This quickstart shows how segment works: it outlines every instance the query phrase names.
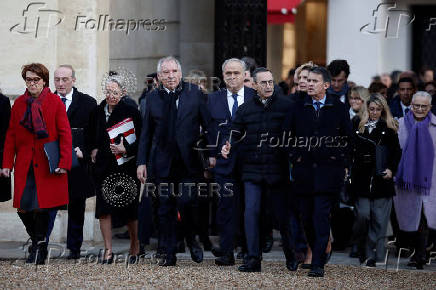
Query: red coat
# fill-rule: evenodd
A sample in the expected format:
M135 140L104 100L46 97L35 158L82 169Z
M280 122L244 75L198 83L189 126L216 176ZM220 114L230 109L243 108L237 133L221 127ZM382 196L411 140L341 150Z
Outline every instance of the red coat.
M52 93L49 90L42 103L42 115L45 122L48 133L48 138L41 139L37 139L35 135L21 125L20 122L25 114L27 105L25 101L25 94L16 99L12 108L10 121L4 146L3 163L3 168L14 168L14 196L13 207L20 208L20 202L26 182L29 167L32 161L37 191L38 204L40 208L50 208L67 204L68 202L68 183L67 174L50 174L49 169L48 160L44 152L43 145L52 141L59 140L60 148L60 155L59 168L70 169L72 157L72 141L71 130L64 105L58 96Z

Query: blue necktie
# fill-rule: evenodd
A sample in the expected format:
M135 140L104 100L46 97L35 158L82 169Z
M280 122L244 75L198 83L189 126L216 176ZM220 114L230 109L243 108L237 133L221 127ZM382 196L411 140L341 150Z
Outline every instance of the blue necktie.
M234 98L234 103L232 107L232 121L235 118L236 112L238 108L238 102L237 100L238 94L232 94L233 100Z
M61 97L61 99L64 105L66 105L66 98L65 97Z
M406 114L408 113L410 109L408 108L406 108L405 111L404 115L408 115Z
M315 104L315 108L316 112L320 112L319 111L321 107L321 102L317 101L313 104Z

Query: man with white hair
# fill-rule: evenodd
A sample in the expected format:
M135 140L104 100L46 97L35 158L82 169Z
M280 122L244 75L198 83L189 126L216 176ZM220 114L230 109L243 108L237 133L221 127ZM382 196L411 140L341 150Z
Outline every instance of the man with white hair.
M425 263L426 255L427 238L429 237L434 244L436 240L436 130L436 116L430 112L431 108L432 97L427 92L419 91L413 95L411 103L411 111L407 113L404 117L399 119L399 129L398 133L401 149L402 147L402 157L397 171L396 180L396 195L393 199L400 230L407 232L410 236L415 252L408 265L422 270Z
M155 184L146 183L145 194L158 194L159 206L158 211L160 236L167 255L158 265L163 266L176 266L176 230L177 212L180 213L183 228L192 259L199 264L203 259L203 252L194 237L199 228L198 211L198 196L195 191L196 187L188 186L201 179L204 169L200 161L198 153L195 149L200 138L200 126L205 131L209 130L210 116L207 106L207 99L197 85L182 82L182 72L180 62L170 55L159 60L157 67L157 73L160 84L159 88L151 92L148 97L138 151L137 162L137 177L143 184L150 175L155 179ZM175 185L169 187L169 183Z

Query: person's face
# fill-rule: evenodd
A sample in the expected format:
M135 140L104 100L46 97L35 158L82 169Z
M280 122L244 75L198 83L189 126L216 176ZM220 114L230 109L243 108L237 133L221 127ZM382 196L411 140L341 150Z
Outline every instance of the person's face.
M251 74L249 70L247 71L245 71L244 86L251 88L253 88L253 77L252 79Z
M64 67L60 67L55 71L54 76L54 82L56 90L60 95L64 96L71 92L73 86L75 82L75 78L72 77L72 70L68 68Z
M298 78L298 91L307 92L308 88L308 79L309 71L307 70L302 70L299 75Z
M345 83L346 83L347 79L346 75L344 71L341 71L337 76L333 77L332 76L331 85L333 89L333 90L337 92L341 90Z
M411 109L414 115L415 119L420 120L425 118L431 109L431 105L429 99L425 97L419 96L417 96L412 103L412 107Z
M426 72L425 70L423 77L423 81L424 83L433 81L434 79L434 75L433 70L427 70Z
M386 74L383 74L380 79L381 82L389 88L390 87L392 83L392 79L391 79L390 75Z
M182 73L179 68L176 62L172 60L170 60L163 63L162 62L161 70L158 74L158 78L164 87L172 91L176 89L180 82L182 77Z
M109 106L116 106L119 102L123 94L122 95L122 91L118 84L115 82L108 82L105 89L106 101Z
M264 99L272 96L274 92L274 81L271 72L260 72L256 74L256 81L254 84L256 89L259 96Z
M234 61L230 61L232 62L227 63L223 71L223 78L225 83L228 90L234 93L235 93L241 89L244 85L245 73L244 68L241 63Z
M434 85L433 84L429 84L425 87L425 91L431 95L434 96L436 93L436 89Z
M35 73L27 70L26 74L26 78L25 83L26 81L26 86L30 94L34 97L38 97L42 91L46 83L44 82L42 78Z
M325 94L326 90L328 89L330 85L328 82L324 82L321 74L313 73L314 72L309 72L308 78L307 80L308 84L307 85L308 87L307 92L309 96L314 97L322 98Z
M353 111L358 112L361 108L363 104L363 100L357 95L357 93L352 92L350 97L349 100L350 107L351 107Z
M381 116L383 109L383 107L382 106L377 104L373 102L371 102L368 107L369 115L370 120L374 121L378 120Z
M409 82L401 82L400 84L399 82L399 87L398 92L401 100L403 104L407 106L410 104L412 97L415 92L411 83Z

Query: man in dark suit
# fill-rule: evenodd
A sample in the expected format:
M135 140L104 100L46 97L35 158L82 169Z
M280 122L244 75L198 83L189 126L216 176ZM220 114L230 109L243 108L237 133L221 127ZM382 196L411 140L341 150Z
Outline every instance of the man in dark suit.
M257 68L253 73L253 79L257 94L253 99L243 104L236 112L236 116L231 125L231 135L225 137L226 143L221 149L221 153L224 158L229 158L235 151L241 159L242 182L244 182L245 200L245 209L244 220L248 254L245 263L239 267L239 271L246 272L261 272L260 224L263 220L260 213L263 208L271 206L273 216L282 236L283 249L286 259L286 267L291 271L296 271L298 267L295 257L290 237L289 206L289 166L286 152L280 142L283 136L283 122L290 111L291 103L288 98L282 97L275 92L272 74L267 68Z
M349 88L348 83L348 77L350 73L350 69L349 65L346 60L337 59L332 61L331 61L327 68L331 76L331 86L327 89L328 95L334 96L346 105L347 109L349 108L348 95Z
M416 92L416 87L415 83L413 79L409 77L404 77L399 80L398 85L398 96L391 101L390 106L391 112L394 118L398 119L402 117L410 111L411 107L411 102L413 94Z
M351 123L345 106L337 97L325 94L330 85L330 75L324 67L315 67L310 70L308 78L308 96L300 102L296 102L284 126L286 130L291 133L292 141L289 145L290 157L293 167L291 174L294 180L294 188L299 206L307 239L312 250L312 263L309 277L322 277L324 273L324 265L326 261L326 256L325 252L330 234L330 225L329 218L332 207L337 200L345 175L345 169L348 164L348 144L351 133Z
M138 178L143 184L150 174L155 180L155 184L146 184L145 194L157 194L159 201L158 215L160 236L166 252L165 259L160 261L159 266L174 266L176 262L176 230L177 210L180 214L187 242L193 261L200 263L203 259L203 253L195 238L199 228L198 213L198 197L195 184L203 175L203 167L198 153L195 149L200 138L200 126L205 132L209 131L210 121L210 116L207 106L207 98L196 85L187 83L181 81L182 76L181 67L179 61L173 57L166 57L159 60L157 68L158 78L161 84L159 88L149 93L138 150L137 169ZM168 184L174 184L173 188L169 188ZM188 184L194 184L193 188Z
M220 154L220 149L218 145L213 151L211 155L216 156L216 165L212 171L215 175L215 180L220 187L218 205L216 217L220 238L220 248L212 251L218 258L214 261L218 265L234 265L234 240L238 223L239 212L238 207L240 198L241 182L239 177L238 166L236 166L237 158L236 154L232 154L231 158L227 159L221 158ZM230 128L238 107L252 99L256 94L255 90L244 86L245 73L245 64L241 59L233 58L225 61L222 66L223 78L226 85L226 89L222 89L209 95L208 106L212 118L211 133L211 137L217 145L222 143L222 137L230 134ZM231 184L233 193L229 194L224 188L226 184Z
M80 250L83 240L83 229L85 213L86 198L95 195L94 188L88 169L90 153L86 145L90 115L97 105L96 100L88 95L80 92L73 86L76 80L75 75L75 71L71 65L62 65L54 72L54 81L56 89L55 93L59 95L66 108L67 114L72 132L73 142L73 146L79 161L80 166L71 169L68 175L69 200L68 213L67 248L70 250L68 259L80 259ZM54 224L57 211L53 210L50 214L48 238L49 237Z

